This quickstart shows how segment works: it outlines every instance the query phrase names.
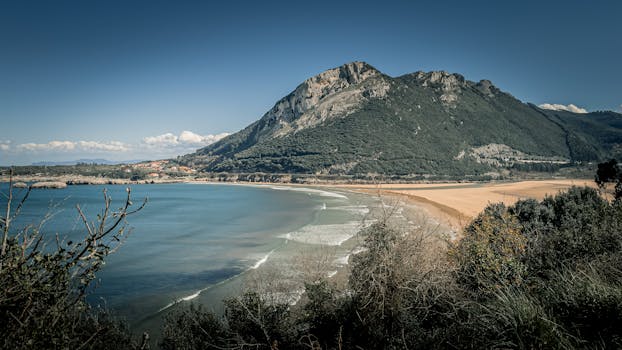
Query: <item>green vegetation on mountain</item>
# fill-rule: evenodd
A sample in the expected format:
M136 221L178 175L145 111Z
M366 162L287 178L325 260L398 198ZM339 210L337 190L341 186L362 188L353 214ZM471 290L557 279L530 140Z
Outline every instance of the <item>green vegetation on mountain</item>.
M622 143L620 138L622 127L622 115L611 111L600 111L584 114L578 114L565 111L540 110L561 127L567 135L567 141L572 152L571 156L576 160L590 160L622 157Z
M281 100L259 120L246 128L214 144L178 159L180 163L212 172L267 172L278 173L424 175L472 176L502 169L534 170L570 166L578 162L596 161L622 154L622 115L612 112L600 112L584 114L543 110L520 101L494 87L489 81L469 82L459 75L443 72L415 73L393 78L384 75L365 63L355 62L325 72L304 82L293 92Z

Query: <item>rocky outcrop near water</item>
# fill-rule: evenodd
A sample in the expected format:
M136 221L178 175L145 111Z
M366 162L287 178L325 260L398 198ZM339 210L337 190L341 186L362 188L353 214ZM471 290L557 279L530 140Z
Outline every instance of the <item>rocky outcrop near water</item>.
M43 182L37 182L31 185L31 188L36 189L63 189L67 187L67 184L64 182L45 181Z

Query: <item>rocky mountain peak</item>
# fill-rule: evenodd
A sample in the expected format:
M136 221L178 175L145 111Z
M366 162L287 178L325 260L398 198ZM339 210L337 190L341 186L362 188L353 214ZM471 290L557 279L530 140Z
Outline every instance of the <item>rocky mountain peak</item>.
M457 86L461 86L465 84L465 79L462 75L455 73L449 73L445 71L433 71L427 72L419 71L412 74L416 77L415 78L422 86L427 87L441 87L447 89L451 89Z
M433 88L441 93L440 99L444 104L453 105L457 100L462 88L466 86L467 83L465 79L462 75L454 73L449 73L445 71L437 71L425 72L420 71L413 73L416 81L423 87Z
M378 70L365 62L354 61L332 69L327 70L317 75L306 80L303 84L312 85L325 83L325 85L346 83L349 85L357 84L370 77L380 74Z
M284 135L292 130L311 125L336 115L346 113L360 104L363 99L383 96L389 88L388 83L366 84L371 86L362 87L363 83L372 77L383 76L377 69L364 62L355 61L323 72L306 80L291 93L277 102L275 106L263 116L262 120L266 122L267 128L277 135ZM313 116L307 114L313 111ZM345 93L346 89L351 93ZM357 88L347 89L354 86Z
M494 95L501 91L495 86L494 86L490 80L480 80L475 86L477 89L489 97L494 97Z
M342 91L350 86L358 84L371 77L382 74L370 65L364 62L350 62L339 67L327 70L317 75L306 80L296 88L294 92L283 99L281 102L285 102L284 107L292 109L291 117L295 119L309 109L318 104L321 100L329 95Z

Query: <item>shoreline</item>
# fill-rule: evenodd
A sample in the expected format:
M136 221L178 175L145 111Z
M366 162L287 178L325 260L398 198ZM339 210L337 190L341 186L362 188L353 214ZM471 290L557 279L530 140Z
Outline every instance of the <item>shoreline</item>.
M129 179L124 179L75 175L51 176L27 175L14 175L12 181L23 187L23 183L37 184L54 182L58 184L65 183L69 186L82 185L116 185L169 184L178 183L224 185L306 188L331 191L331 189L374 196L384 196L402 200L420 207L430 216L458 231L484 209L487 204L501 202L509 206L520 199L532 198L540 200L546 195L553 195L574 185L596 187L592 179L568 178L551 178L480 181L425 181L372 183L368 181L353 182L349 181L286 182L280 181L240 181L236 178L225 179L214 177L175 177L133 181ZM0 176L0 183L9 183L9 176ZM62 185L53 188L63 189ZM42 188L46 186L32 186Z
M209 175L202 176L195 174L189 174L185 176L168 175L155 177L150 177L134 180L127 178L120 178L74 174L50 175L38 173L26 175L12 175L12 183L23 182L31 183L38 182L63 182L69 185L94 185L117 184L150 184L173 183L227 183L284 185L301 186L356 187L360 186L387 187L408 187L414 185L422 185L445 186L471 184L506 183L525 181L542 181L558 179L573 179L566 177L555 176L551 174L515 177L498 179L494 178L481 180L473 179L468 176L462 178L390 179L335 177L319 177L309 174L270 174L266 173L248 174L225 174L221 176ZM11 176L5 173L0 175L0 183L8 183Z
M423 208L431 216L448 224L454 229L459 231L482 211L489 204L501 202L507 205L513 205L517 200L528 199L542 200L546 196L554 195L573 186L585 186L596 188L595 182L591 179L548 179L546 180L530 180L506 182L472 183L395 184L363 185L335 185L334 188L348 189L362 193L385 195L389 197L400 198Z
M255 186L277 186L299 188L314 188L320 190L336 190L369 195L385 196L400 199L421 207L431 216L456 229L460 229L480 212L490 203L502 202L509 206L519 199L533 198L540 200L547 194L552 195L573 185L596 187L593 180L576 178L549 178L482 181L425 181L372 183L368 181L323 181L298 183L289 181L240 181L236 178L200 177L181 177L159 178L135 181L128 179L75 175L49 176L30 175L13 175L12 182L22 188L28 183L34 188L65 188L60 184L64 183L68 186L83 185L116 185L169 184L176 183ZM9 183L9 176L0 176L0 183ZM46 183L55 183L57 186L47 187Z

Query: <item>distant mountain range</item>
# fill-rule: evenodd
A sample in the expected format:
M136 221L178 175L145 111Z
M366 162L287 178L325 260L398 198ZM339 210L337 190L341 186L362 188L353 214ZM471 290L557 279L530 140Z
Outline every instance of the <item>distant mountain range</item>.
M581 162L592 162L622 155L622 115L614 112L575 113L541 109L532 104L524 103L497 88L488 79L475 82L465 80L463 76L442 71L413 73L391 78L364 62L353 62L326 71L303 82L291 93L277 102L264 116L244 129L198 151L179 158L180 163L211 172L258 172L281 173L427 175L441 174L454 176L475 175L507 169L536 170L543 167L572 165Z
M44 161L32 163L33 166L50 166L65 165L88 164L108 165L129 164L139 163L145 160L138 160L116 161L111 161L104 159L77 159L79 160L67 161L60 161L56 162L52 161Z

